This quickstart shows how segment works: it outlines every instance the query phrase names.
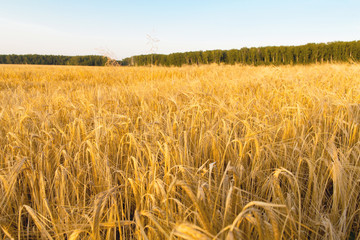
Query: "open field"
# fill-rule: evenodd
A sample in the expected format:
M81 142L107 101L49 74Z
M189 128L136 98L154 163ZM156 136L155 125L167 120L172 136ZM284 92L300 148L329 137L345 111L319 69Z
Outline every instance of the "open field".
M0 65L0 239L169 239L360 239L360 65L354 64L269 67L235 66L207 66L174 68L150 67L65 67Z

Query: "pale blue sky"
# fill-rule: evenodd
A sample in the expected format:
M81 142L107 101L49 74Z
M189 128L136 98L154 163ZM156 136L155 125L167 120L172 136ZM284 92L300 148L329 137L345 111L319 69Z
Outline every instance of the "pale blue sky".
M296 45L314 42L347 41L360 40L360 0L308 0L296 1L274 0L270 1L260 0L206 0L166 0L155 0L151 1L139 0L105 0L101 1L87 0L64 0L60 1L40 0L0 0L0 54L46 54L77 55L100 54L104 52L112 52L113 57L120 59L134 55L150 53L151 46L148 44L147 33L158 39L156 53L164 53L218 49L227 49L257 46L282 45Z

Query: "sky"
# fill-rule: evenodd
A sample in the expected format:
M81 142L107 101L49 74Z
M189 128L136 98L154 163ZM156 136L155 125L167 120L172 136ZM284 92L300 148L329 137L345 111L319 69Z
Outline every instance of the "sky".
M75 55L107 55L119 60L135 55L154 53L168 54L175 52L221 49L239 49L243 47L294 45L323 42L360 40L360 0L267 0L160 0L97 0L0 0L0 54L30 54Z

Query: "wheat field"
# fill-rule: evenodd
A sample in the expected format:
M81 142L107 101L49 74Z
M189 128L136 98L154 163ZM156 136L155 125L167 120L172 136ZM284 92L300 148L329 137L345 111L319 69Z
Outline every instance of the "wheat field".
M0 239L239 239L360 239L360 64L324 64L304 66L190 66L178 68L152 67L93 67L0 65Z

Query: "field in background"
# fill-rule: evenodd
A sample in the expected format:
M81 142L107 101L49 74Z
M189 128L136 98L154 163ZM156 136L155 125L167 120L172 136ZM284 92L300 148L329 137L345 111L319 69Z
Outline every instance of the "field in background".
M360 239L360 65L321 65L269 67L235 66L209 66L174 68L149 67L96 67L0 66L0 238L29 239L39 238L50 239L309 239Z

